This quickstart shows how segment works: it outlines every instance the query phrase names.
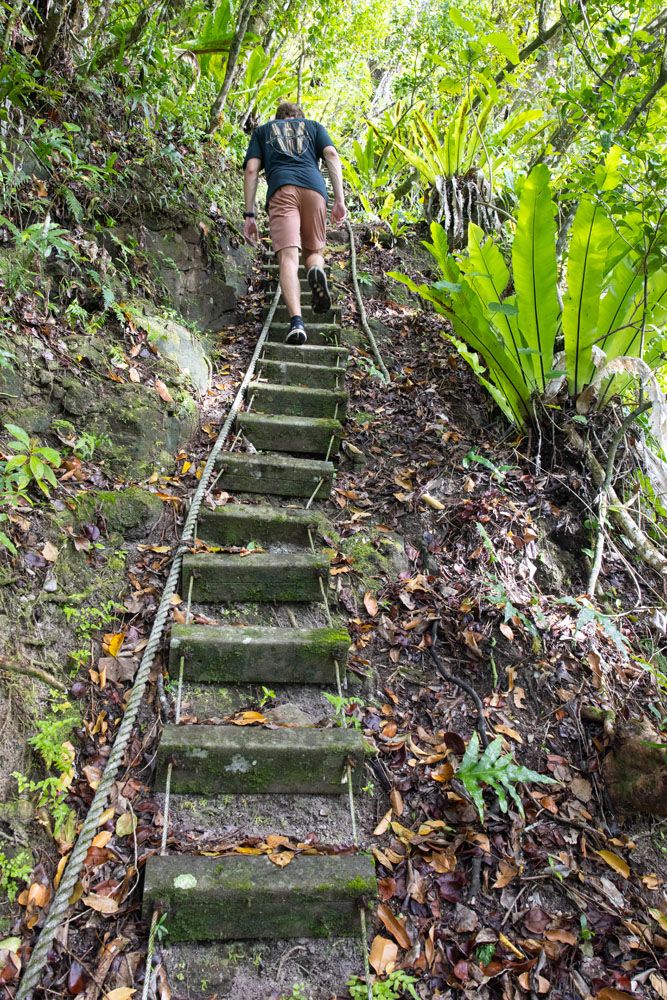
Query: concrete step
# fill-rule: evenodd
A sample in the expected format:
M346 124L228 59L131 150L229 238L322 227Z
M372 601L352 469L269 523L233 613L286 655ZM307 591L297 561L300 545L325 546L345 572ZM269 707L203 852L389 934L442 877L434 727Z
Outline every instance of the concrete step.
M270 729L253 726L215 725L168 725L164 728L156 756L156 789L164 790L168 764L172 763L171 790L173 794L291 794L340 795L347 791L344 782L348 760L353 766L352 776L355 785L364 782L366 747L362 734L357 730L348 729L284 728Z
M259 412L277 415L326 418L341 420L345 417L348 395L345 391L336 391L312 387L291 387L273 383L252 382L248 387L247 398L253 399L252 412Z
M191 625L174 625L171 632L170 653L170 673L177 675L181 657L184 657L184 678L189 681L217 684L265 684L271 686L282 684L305 684L334 685L336 678L335 660L340 665L341 676L345 670L351 638L345 630L333 628L294 629L267 627L226 627Z
M309 343L301 346L284 344L279 342L267 342L264 347L263 358L297 363L334 367L338 364L344 369L349 353L346 348L335 345L326 346Z
M307 343L316 346L337 346L340 335L340 328L339 324L323 323L306 323ZM268 341L273 342L283 343L288 333L288 323L274 321L271 325L268 334Z
M310 303L310 291L308 291L305 296L302 296L302 317L306 325L310 323L339 323L341 314L340 306L333 304L331 309L325 313L314 313ZM291 317L285 305L281 302L278 306L274 314L274 321L283 322L287 322Z
M271 415L251 412L238 413L236 420L237 429L241 430L258 451L282 452L332 457L337 454L343 429L340 421L326 418Z
M326 527L326 518L317 512L296 507L282 507L260 504L253 505L229 503L214 510L202 509L197 522L197 537L207 542L220 545L243 546L252 541L273 545L289 544L305 547L310 545L309 530L314 537Z
M186 553L183 559L182 572L182 593L188 594L191 577L193 581L192 597L194 601L211 603L284 601L291 602L308 602L322 600L320 580L326 581L330 563L325 555L306 552L273 553L259 552L248 556L201 553Z
M228 492L258 494L302 498L310 498L314 493L316 499L327 499L332 486L335 472L333 463L310 459L301 459L278 454L222 453L217 465L224 471L219 484Z
M237 939L322 938L334 935L355 936L359 934L359 909L375 897L376 885L372 857L360 854L351 856L298 856L282 869L263 856L192 857L150 857L146 864L143 906L144 919L149 921L154 908L165 914L169 942Z
M283 385L304 386L334 390L339 389L344 383L345 369L321 365L301 364L284 361L262 359L257 367L257 374L267 379L270 383Z

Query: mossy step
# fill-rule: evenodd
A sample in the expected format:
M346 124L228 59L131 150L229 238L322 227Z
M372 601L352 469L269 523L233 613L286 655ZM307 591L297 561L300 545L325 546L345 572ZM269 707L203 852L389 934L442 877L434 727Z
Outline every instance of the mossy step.
M293 363L288 361L262 359L257 368L258 375L267 379L270 383L293 386L304 386L334 390L338 389L344 384L345 368L328 367L323 365Z
M334 367L338 364L343 368L346 364L349 353L347 348L335 345L326 346L309 343L301 346L276 342L267 342L264 347L263 358L273 360L278 360L310 365L310 364Z
M170 941L243 940L254 939L321 938L337 935L353 937L359 935L359 910L376 896L376 884L372 857L360 854L352 856L298 856L282 869L263 856L231 856L219 858L184 856L150 857L146 864L143 904L144 919L149 922L154 909L166 915L165 924Z
M171 794L264 794L341 795L347 790L344 781L347 761L353 765L352 774L355 785L364 780L366 745L360 731L350 729L283 728L275 729L228 725L167 725L164 729L156 756L156 789L164 790L168 765L172 763Z
M306 552L272 553L259 552L247 556L205 553L185 554L182 566L182 592L188 595L191 577L193 581L192 599L199 602L257 602L276 601L299 602L321 601L322 597L320 582L326 578L330 565L325 555Z
M223 453L217 463L222 472L220 484L228 492L270 495L298 498L309 498L314 495L316 499L327 499L332 486L335 472L333 463L310 459L303 459L277 454Z
M312 387L292 387L269 383L253 382L248 386L247 397L253 400L252 411L280 415L327 418L342 420L345 416L348 394L341 390L335 391Z
M331 457L337 454L343 429L340 421L327 418L272 415L251 412L238 413L236 420L237 428L241 430L252 444L260 451L285 452L296 454L318 455Z
M255 683L271 685L288 684L334 684L336 680L336 660L344 673L351 639L346 630L333 628L293 629L269 627L226 627L191 625L174 625L171 632L170 655L170 672L176 675L182 656L184 660L184 678L194 682L233 684Z
M324 530L327 524L326 518L318 512L301 508L280 507L261 504L254 505L229 503L214 510L203 509L198 517L197 536L206 542L223 545L246 545L252 541L268 544L292 544L308 548L310 543L309 532L314 535Z
M337 346L341 330L339 324L325 323L310 323L306 325L307 341L310 345L331 346ZM276 342L283 343L288 333L288 327L286 323L273 321L269 329L267 338L269 342Z
M304 301L302 297L302 308L301 313L305 323L331 323L340 321L340 305L334 305L325 313L314 313L309 301L309 293ZM274 314L274 319L281 322L288 321L291 317L285 305L281 302L278 306Z

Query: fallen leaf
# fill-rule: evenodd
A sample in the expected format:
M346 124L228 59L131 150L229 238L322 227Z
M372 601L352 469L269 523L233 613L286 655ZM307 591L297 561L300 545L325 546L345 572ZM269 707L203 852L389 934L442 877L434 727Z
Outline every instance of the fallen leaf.
M496 880L493 884L493 888L503 888L509 884L519 873L519 869L513 864L502 859L499 864L497 876Z
M387 930L395 939L401 948L408 950L411 946L412 942L406 929L385 903L379 903L377 910L377 916Z
M234 725L241 726L266 723L268 718L260 712L256 711L245 711L227 720Z
M586 778L577 777L572 780L570 787L573 793L578 800L584 803L586 803L590 801L592 797L592 788L591 784Z
M111 658L117 656L123 644L125 637L125 633L119 633L111 634L112 633L103 635L103 645L105 650Z
M403 800L400 791L394 787L390 794L390 800L394 814L397 816L401 816L403 812L404 806Z
M115 832L120 837L129 836L136 830L137 820L135 816L128 812L127 812L120 815L116 823Z
M83 904L100 913L107 915L115 914L118 910L119 906L118 901L112 898L93 893L83 897Z
M162 400L168 403L173 403L174 401L172 395L167 387L164 382L158 378L156 378L154 383L156 391Z
M606 987L596 994L595 995L595 1000L636 1000L636 995L634 996L626 992L610 987Z
M630 874L630 869L628 865L623 859L613 852L606 850L600 850L595 852L615 871L624 878L627 879Z
M523 740L518 731L504 724L498 724L494 727L496 733L499 733L518 743L523 743Z
M136 989L128 987L119 987L110 991L104 995L104 1000L129 1000L137 992Z
M372 942L370 950L369 959L370 964L378 975L383 975L392 971L395 967L398 954L398 945L393 941L380 935L376 935Z
M440 501L433 497L427 493L422 493L421 500L431 508L434 510L439 511L445 509L445 505Z
M503 622L499 624L499 628L504 637L511 643L514 639L514 633L510 626L507 623Z
M392 816L392 809L389 809L380 821L374 830L373 833L374 836L380 836L385 833L389 826Z
M295 852L286 850L276 853L272 853L268 855L270 861L276 866L281 868L286 867L295 857Z
M58 558L59 552L58 548L50 541L46 541L42 549L42 554L47 561L52 562L56 562Z
M367 591L364 595L364 605L370 617L375 617L378 613L378 603L376 599L370 591Z

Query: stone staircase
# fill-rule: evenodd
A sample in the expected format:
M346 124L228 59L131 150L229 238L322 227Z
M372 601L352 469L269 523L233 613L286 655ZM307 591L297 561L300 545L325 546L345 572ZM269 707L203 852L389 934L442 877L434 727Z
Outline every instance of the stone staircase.
M283 307L276 312L254 382L247 389L248 410L238 415L237 427L257 452L231 451L220 455L220 487L235 498L221 508L201 512L197 537L211 547L247 547L252 541L262 550L246 555L201 550L184 556L181 594L191 593L193 617L218 623L173 625L169 653L170 677L183 676L183 721L165 726L156 756L156 789L163 793L169 783L169 819L172 831L206 851L216 836L291 836L346 849L347 853L299 853L283 868L273 863L266 854L213 856L167 853L146 862L143 915L150 921L154 909L164 916L171 974L186 983L181 992L172 980L175 998L209 995L256 997L277 995L273 972L255 959L247 981L219 957L230 942L283 941L296 938L337 940L360 935L360 911L376 894L372 856L351 848L354 827L348 812L348 776L355 787L365 782L367 748L359 730L342 728L321 688L335 692L346 667L350 635L324 612L323 596L328 586L329 560L317 541L328 525L324 513L306 504L328 499L347 403L343 377L347 352L341 345L338 311L315 323L304 308L309 343L301 347L283 344L286 322ZM257 704L257 684L270 690L270 704L263 709L271 726L238 726L221 721L234 712ZM308 946L315 984L326 962L316 946ZM346 970L362 971L362 956L348 943ZM211 951L210 941L229 943ZM314 985L308 997L321 996Z

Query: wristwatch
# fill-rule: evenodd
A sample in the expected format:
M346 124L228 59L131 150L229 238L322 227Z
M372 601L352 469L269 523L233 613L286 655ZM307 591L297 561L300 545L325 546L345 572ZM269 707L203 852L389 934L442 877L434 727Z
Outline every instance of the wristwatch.
M253 212L244 212L244 218L255 218L257 213Z

